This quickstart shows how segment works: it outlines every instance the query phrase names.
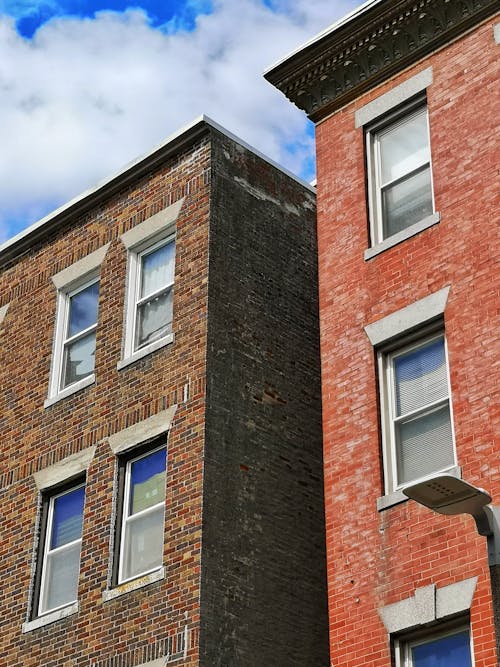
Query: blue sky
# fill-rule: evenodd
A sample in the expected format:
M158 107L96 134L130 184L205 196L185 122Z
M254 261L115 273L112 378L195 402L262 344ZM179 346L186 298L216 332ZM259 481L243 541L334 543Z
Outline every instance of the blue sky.
M314 148L313 129L307 118L262 78L262 71L361 3L349 0L130 0L0 0L0 244L76 195L122 167L131 160L146 153L172 133L204 113L270 157L306 179L314 178Z

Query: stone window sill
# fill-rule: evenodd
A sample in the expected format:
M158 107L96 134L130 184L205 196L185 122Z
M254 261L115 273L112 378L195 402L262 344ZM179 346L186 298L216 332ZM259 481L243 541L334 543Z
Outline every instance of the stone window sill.
M173 343L175 339L174 333L172 333L159 340L135 352L130 356L120 360L117 365L117 369L120 370L147 356L155 351Z
M47 398L44 402L44 408L47 408L53 405L67 397L74 394L95 383L95 376L96 375L92 374L87 377L76 383L62 390L56 395Z
M27 633L58 621L72 615L78 613L78 603L77 601L65 607L26 622L22 626L22 633Z
M162 567L150 573L119 585L114 588L104 590L102 596L103 602L107 602L112 600L161 580L165 579L165 569L162 565Z
M440 222L440 213L436 212L420 221L401 231L385 239L381 242L372 247L365 250L364 257L365 261L371 259L386 250L412 237L434 225Z

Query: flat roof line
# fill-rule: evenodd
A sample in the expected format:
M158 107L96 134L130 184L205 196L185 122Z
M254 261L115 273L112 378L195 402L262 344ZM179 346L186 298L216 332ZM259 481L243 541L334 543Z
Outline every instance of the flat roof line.
M0 264L16 255L16 249L21 250L30 244L30 241L42 236L52 228L58 220L62 223L74 213L83 208L87 209L96 204L103 198L109 195L145 171L194 140L212 128L248 150L314 193L316 189L308 182L296 175L229 131L206 115L200 115L192 121L171 134L161 143L155 146L152 150L128 163L120 170L103 179L17 234L0 245Z

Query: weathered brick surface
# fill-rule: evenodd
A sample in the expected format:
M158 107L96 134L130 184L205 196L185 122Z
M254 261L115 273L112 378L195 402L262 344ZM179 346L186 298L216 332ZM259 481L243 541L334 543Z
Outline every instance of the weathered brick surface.
M213 146L211 207L207 381L207 418L203 518L202 605L200 636L200 666L209 667L304 666L328 666L328 641L321 442L321 417L315 221L315 198L312 193L239 146L219 135Z
M304 187L211 129L204 137L44 240L31 245L29 252L4 266L0 275L0 305L10 304L0 331L0 429L3 447L0 474L1 529L0 664L12 667L133 667L168 654L181 665L299 665L295 652L301 635L308 646L300 649L301 665L322 665L317 656L326 656L326 597L321 459L318 336L313 196ZM165 535L165 579L106 602L101 597L109 581L115 461L107 438L173 405L178 404L168 441ZM39 496L32 474L93 444L97 451L88 469L77 614L22 635L21 628L29 613L29 597ZM126 250L118 236L180 198L185 197L177 224L174 317L175 342L118 371L123 332ZM57 295L50 276L109 242L109 248L101 268L95 384L46 408ZM282 396L286 405L266 403L267 382ZM213 313L207 344L208 286ZM231 173L231 160L222 157L223 149L233 154L236 172ZM207 373L210 384L210 420L207 413ZM202 610L214 615L200 626ZM201 659L199 635L203 628L204 653ZM199 587L205 549L204 581ZM216 168L216 188L209 178ZM292 214L281 206L289 200ZM280 256L292 246L293 256ZM242 424L249 403L249 418Z
M0 334L2 348L0 425L2 436L2 465L1 472L2 534L0 558L3 584L0 593L0 609L4 620L0 655L2 664L16 666L107 665L106 659L137 650L119 665L144 663L143 655L159 656L167 639L188 627L196 639L198 628L202 456L204 441L207 239L209 204L210 145L206 139L88 213L2 271L0 292L3 303L11 303ZM168 476L165 531L166 580L103 604L102 595L108 577L114 462L107 437L175 403L179 405L168 443ZM94 443L98 449L88 471L79 586L79 614L23 635L20 626L26 621L38 493L31 474ZM123 325L126 251L118 235L186 194L186 199L177 224L178 255L176 265L175 344L119 371L116 366L120 357ZM47 394L55 318L56 294L50 276L108 242L112 242L101 268L95 384L45 409L43 404ZM197 641L193 642L186 664L197 664ZM183 402L184 385L190 384L189 400Z
M385 666L390 664L389 641L377 611L380 607L412 596L416 588L432 583L439 587L477 575L479 580L470 615L477 667L497 667L485 540L477 535L471 517L441 517L409 501L378 513L375 499L383 494L375 354L362 327L450 284L451 289L444 317L449 354L456 448L464 479L490 490L497 505L500 501L500 459L498 451L498 379L494 374L498 359L498 62L499 48L493 40L493 21L489 21L336 113L317 126L319 272L327 542L331 660L335 667ZM441 213L441 223L365 262L362 255L369 244L365 184L363 129L355 129L354 110L432 64L434 81L427 91L436 210Z

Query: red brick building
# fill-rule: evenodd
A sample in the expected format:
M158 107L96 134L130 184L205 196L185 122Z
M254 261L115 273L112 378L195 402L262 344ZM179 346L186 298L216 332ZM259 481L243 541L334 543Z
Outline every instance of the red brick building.
M0 426L2 455L0 473L1 531L0 664L9 667L156 667L173 664L194 667L326 665L328 658L317 290L317 259L314 191L208 120L203 118L170 138L163 146L0 246Z
M387 666L498 667L490 575L500 597L499 563L489 571L485 539L477 534L471 516L441 516L407 499L401 489L427 476L443 472L489 490L495 504L500 505L498 341L498 151L500 23L497 3L489 1L429 0L371 0L268 71L266 76L316 123L319 272L325 484L331 664L335 667Z

